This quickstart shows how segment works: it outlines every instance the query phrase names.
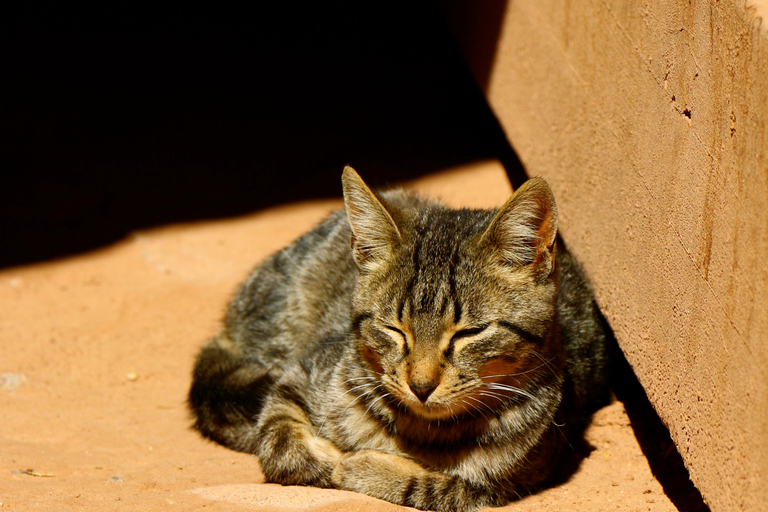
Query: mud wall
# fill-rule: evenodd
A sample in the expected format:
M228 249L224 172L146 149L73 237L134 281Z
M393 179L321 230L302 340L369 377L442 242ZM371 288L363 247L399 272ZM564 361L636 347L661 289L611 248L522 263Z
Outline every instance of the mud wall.
M553 186L561 215L561 230L568 245L584 264L593 281L599 301L627 357L682 454L692 479L714 511L764 511L768 474L768 21L768 2L713 1L709 2L590 0L513 0L506 2L452 2L447 15L469 65L528 173L545 177Z

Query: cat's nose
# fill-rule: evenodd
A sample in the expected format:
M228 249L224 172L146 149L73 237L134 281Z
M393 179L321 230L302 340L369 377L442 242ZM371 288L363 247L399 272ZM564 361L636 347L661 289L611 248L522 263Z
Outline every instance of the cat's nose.
M432 382L418 383L411 381L409 384L409 386L414 395L424 404L433 392L437 386L437 384Z

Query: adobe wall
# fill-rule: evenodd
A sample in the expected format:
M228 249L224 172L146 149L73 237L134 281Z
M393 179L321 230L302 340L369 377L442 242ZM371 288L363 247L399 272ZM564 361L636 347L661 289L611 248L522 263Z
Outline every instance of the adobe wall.
M562 235L592 277L599 301L641 383L679 448L694 481L713 511L764 511L768 486L768 21L768 5L723 0L710 2L591 0L513 0L506 2L454 2L449 17L476 78L529 174L543 176L552 184L560 208ZM498 33L496 48L488 44L487 33Z

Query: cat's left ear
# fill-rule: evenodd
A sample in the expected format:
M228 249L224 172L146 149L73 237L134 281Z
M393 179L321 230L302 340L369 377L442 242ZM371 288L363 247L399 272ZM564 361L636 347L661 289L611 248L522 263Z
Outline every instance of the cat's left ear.
M394 247L401 242L401 234L394 220L383 204L367 186L352 167L345 166L342 177L345 207L352 233L351 244L354 259L360 271L371 271L391 257Z
M504 262L513 266L532 265L534 270L549 275L554 269L554 253L557 230L558 214L553 194L545 180L537 177L527 180L500 209L483 236L482 242L490 245L491 249L499 254Z

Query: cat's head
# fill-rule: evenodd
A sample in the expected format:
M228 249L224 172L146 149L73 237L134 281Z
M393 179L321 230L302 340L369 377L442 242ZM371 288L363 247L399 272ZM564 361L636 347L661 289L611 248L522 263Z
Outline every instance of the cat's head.
M546 382L559 381L560 376L556 330L556 291L555 244L558 214L550 188L543 179L534 178L525 183L499 210L453 210L400 191L374 195L355 171L347 166L343 176L345 206L351 229L351 246L358 273L353 302L355 341L360 358L376 377L389 401L426 419L445 419L466 414L480 416L514 401L537 400L533 395Z

